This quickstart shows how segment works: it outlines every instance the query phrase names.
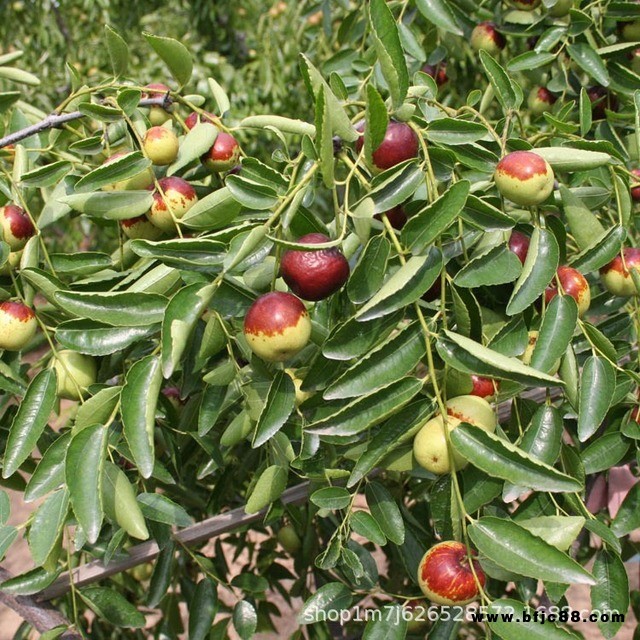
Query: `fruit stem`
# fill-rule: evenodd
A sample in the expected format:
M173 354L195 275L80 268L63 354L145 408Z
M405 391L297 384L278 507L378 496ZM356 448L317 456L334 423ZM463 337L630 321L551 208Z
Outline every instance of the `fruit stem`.
M359 181L365 188L369 189L371 186L370 182L367 180L360 170L356 163L353 162L346 153L342 152L338 157L351 169L350 176L355 174Z
M274 212L265 223L264 226L268 229L276 222L284 210L300 190L305 187L315 174L319 167L318 163L314 163L304 175L295 187L283 197L283 200L274 211Z
M438 197L437 182L430 159L428 148L420 129L415 123L411 122L409 124L412 129L413 129L417 136L424 155L424 162L427 170L426 173L426 182L429 202L433 202Z
M500 147L502 154L504 155L506 151L505 145L502 139L491 125L487 119L483 116L481 112L468 105L464 105L459 109L459 113L464 112L468 112L477 118L488 130L492 136L496 141Z

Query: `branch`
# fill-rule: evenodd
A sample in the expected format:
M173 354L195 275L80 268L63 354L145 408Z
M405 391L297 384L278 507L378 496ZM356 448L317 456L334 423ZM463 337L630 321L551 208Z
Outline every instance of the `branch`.
M76 587L81 587L155 559L161 551L155 541L148 541L127 549L130 557L105 565L98 559L75 569L71 573L65 572L51 585L36 595L37 601L46 601L63 595L70 590L70 582L72 578ZM199 543L254 523L261 520L266 512L266 508L255 514L246 514L243 507L241 507L205 520L176 532L174 538L179 544L188 545ZM309 483L304 482L285 491L279 499L285 504L299 504L307 499Z
M82 587L127 570L155 559L161 551L155 541L150 541L139 544L128 549L129 557L104 565L102 561L95 560L73 570L62 574L47 588L35 595L36 601L46 601L62 596L70 590L70 583L72 579L76 587ZM254 514L246 514L243 508L237 508L226 513L215 516L180 530L173 537L181 545L193 545L252 524L261 520L266 513L266 509ZM280 499L283 504L299 504L307 500L309 483L305 482L288 489L283 493ZM508 420L511 409L511 401L500 403L498 410L498 416L500 423ZM546 390L533 390L522 394L522 396L542 401L546 396ZM556 389L551 392L552 397L558 397L559 393ZM377 474L379 470L373 470L370 476Z
M51 114L39 122L0 138L0 148L12 145L35 134L39 133L46 130L59 127L64 124L87 116L78 110L70 113L59 114L55 113ZM153 106L158 106L168 110L173 102L168 93L161 97L141 99L138 106L142 107Z
M37 604L32 598L23 596L13 596L0 591L0 602L14 611L40 633L62 626L71 628L70 622L56 610L49 606L44 604ZM82 636L78 633L74 631L67 631L60 637L65 640L82 640ZM0 580L4 581L13 577L11 573L1 568L0 569Z

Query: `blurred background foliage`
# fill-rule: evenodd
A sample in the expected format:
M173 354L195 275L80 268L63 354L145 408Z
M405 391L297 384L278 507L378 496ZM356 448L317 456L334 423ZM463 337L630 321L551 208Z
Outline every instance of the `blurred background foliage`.
M150 52L139 32L147 31L178 39L192 52L195 64L192 88L206 90L206 77L214 76L234 97L234 116L241 117L249 113L305 111L299 117L306 117L312 112L309 101L300 99L303 87L298 67L298 52L305 51L312 59L318 51L325 57L330 57L332 36L331 5L344 11L351 4L342 0L333 3L312 1L290 2L267 0L178 0L168 3L157 0L64 0L17 0L0 3L0 40L3 54L19 50L24 52L18 66L38 74L41 86L22 88L26 99L43 111L51 111L69 92L71 72L66 64L71 64L83 81L92 86L109 76L111 71L104 41L104 24L110 24L124 37L130 48L132 68L138 71L138 82L168 82L162 61ZM2 81L2 89L15 89L15 85Z

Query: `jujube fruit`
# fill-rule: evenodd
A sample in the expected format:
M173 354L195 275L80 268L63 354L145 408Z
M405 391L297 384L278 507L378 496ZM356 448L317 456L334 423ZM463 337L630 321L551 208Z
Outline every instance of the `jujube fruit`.
M36 333L37 327L37 322L35 312L28 306L22 302L16 301L5 301L0 304L0 349L11 351L18 351L22 349L29 343Z
M244 326L244 332L248 345L256 355L265 360L275 362L285 361L293 357L307 345L311 334L311 321L304 305L299 298L290 293L275 291L260 296L250 307L245 317Z
M555 178L552 168L546 160L535 153L527 151L514 151L503 157L498 163L494 176L496 186L501 194L510 201L522 206L532 206L540 204L548 198L553 191Z
M423 593L434 603L444 605L464 605L477 598L480 592L480 586L484 587L486 580L486 576L479 563L475 558L470 559L473 564L472 570L466 545L457 541L443 541L430 548L421 559L418 571L418 582Z
M347 282L350 272L349 264L342 252L336 247L312 251L296 250L287 250L284 254L281 261L281 274L286 283L297 296L305 300L318 301L326 298L340 289ZM310 245L330 242L329 238L323 234L317 233L311 233L300 238L297 243Z

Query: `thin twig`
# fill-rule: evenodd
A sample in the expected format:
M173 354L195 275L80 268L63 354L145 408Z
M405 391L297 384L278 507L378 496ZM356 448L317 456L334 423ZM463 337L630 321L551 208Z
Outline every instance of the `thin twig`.
M0 138L0 148L14 144L33 135L49 129L59 127L64 124L87 116L78 110L73 112L60 114L55 113L51 114L39 122ZM168 110L172 103L172 101L168 93L161 97L142 99L139 103L139 107L158 106Z
M69 628L71 627L71 623L55 609L45 604L38 604L31 597L21 596L14 596L0 591L0 602L14 611L35 629L40 633L62 626ZM60 637L65 640L81 640L82 636L78 633L70 630L65 633ZM11 573L1 568L0 569L0 580L4 581L13 577Z

